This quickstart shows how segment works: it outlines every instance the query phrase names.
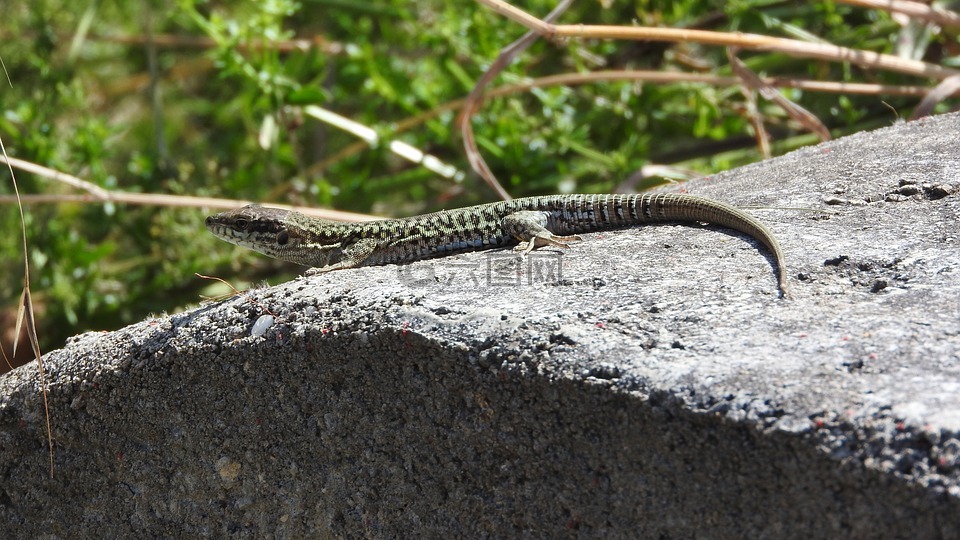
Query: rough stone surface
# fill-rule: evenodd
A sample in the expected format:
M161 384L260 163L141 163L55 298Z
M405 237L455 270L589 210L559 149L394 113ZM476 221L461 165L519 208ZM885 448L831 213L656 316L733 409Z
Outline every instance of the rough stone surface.
M593 235L561 255L541 250L517 274L509 254L478 253L399 267L357 269L301 279L108 333L82 335L46 357L56 476L50 480L43 411L35 364L0 378L0 520L14 537L234 536L239 537L602 537L616 538L960 537L960 143L960 115L949 115L848 137L687 186L689 192L768 209L753 211L775 231L785 250L795 299L778 300L771 266L754 241L719 228L664 225Z

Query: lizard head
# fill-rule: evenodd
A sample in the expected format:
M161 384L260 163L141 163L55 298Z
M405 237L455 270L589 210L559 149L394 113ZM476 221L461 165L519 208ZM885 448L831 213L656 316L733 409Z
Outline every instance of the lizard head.
M311 238L310 231L301 224L308 222L317 222L322 220L308 218L293 211L251 204L241 208L220 213L206 218L205 225L210 232L222 240L247 248L278 259L307 266L323 266L327 264L327 258L339 251L339 243L325 244Z

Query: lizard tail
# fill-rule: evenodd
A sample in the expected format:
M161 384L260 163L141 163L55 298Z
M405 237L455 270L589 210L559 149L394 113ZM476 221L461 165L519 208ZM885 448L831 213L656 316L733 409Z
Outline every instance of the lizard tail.
M790 298L786 267L782 250L773 233L764 225L750 214L729 205L713 200L692 195L680 194L641 194L632 196L628 201L639 220L646 222L672 221L701 222L727 227L746 234L759 241L769 250L775 260L778 280L781 297Z

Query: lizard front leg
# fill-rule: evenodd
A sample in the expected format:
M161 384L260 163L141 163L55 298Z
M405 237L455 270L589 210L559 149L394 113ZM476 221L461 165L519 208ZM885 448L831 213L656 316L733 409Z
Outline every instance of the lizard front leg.
M331 253L325 266L311 268L304 274L309 276L332 271L337 270L353 268L363 265L366 260L372 255L379 246L379 244L376 240L369 238L365 238L348 245L335 254Z
M505 232L521 242L514 250L522 251L525 256L535 249L547 246L566 248L573 242L583 241L579 235L557 236L547 229L547 213L538 211L520 211L507 215L502 219L501 224Z

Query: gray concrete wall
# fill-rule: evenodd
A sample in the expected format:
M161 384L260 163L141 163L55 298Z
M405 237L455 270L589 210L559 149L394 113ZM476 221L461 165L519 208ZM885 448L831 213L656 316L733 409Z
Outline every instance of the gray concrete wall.
M49 479L46 438L35 364L0 377L0 518L6 531L17 537L169 536L304 537L518 536L543 537L960 537L960 184L960 116L950 115L841 139L690 185L687 190L738 204L770 207L752 211L775 231L786 253L795 299L778 300L772 268L756 242L720 228L665 225L591 235L564 254L537 252L518 275L508 255L479 253L404 266L357 269L301 279L108 333L84 334L47 357L57 477ZM253 323L269 312L275 318L263 336L252 336Z

